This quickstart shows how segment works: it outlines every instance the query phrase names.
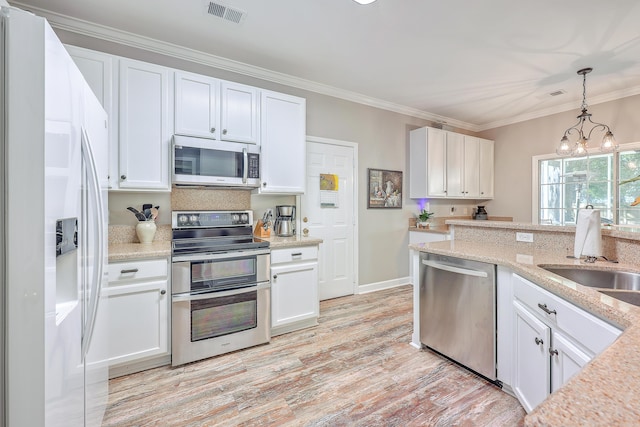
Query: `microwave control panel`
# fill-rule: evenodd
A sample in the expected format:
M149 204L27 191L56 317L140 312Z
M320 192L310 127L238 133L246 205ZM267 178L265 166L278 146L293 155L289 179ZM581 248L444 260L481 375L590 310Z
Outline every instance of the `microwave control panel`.
M248 166L247 177L251 178L260 179L259 154L255 153L248 153Z

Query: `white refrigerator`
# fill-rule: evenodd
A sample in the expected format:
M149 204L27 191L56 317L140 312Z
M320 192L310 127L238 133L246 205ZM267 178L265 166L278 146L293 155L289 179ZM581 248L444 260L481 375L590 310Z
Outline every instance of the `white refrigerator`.
M107 169L108 143L107 116L73 62L45 19L12 7L1 7L0 96L2 104L0 127L2 172L0 176L1 254L0 266L3 292L0 299L4 316L4 378L3 417L7 426L100 426L106 405L108 392L106 301L99 292L107 278Z

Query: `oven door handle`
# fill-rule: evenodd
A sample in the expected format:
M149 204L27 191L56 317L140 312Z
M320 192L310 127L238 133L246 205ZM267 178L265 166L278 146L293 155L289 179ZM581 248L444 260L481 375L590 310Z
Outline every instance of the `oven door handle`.
M177 294L172 296L172 302L189 301L193 301L207 299L224 297L236 295L258 290L258 286L251 286L227 291L215 292L211 292L200 294Z
M178 255L172 255L172 262L197 261L201 261L221 259L230 258L236 258L247 257L257 255L264 255L270 253L270 249L266 249L258 250L251 250L243 251L243 250L220 253L212 254L200 254Z

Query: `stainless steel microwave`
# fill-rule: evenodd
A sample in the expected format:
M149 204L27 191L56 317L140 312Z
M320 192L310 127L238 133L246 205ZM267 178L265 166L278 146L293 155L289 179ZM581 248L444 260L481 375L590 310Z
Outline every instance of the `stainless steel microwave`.
M174 135L172 147L172 185L238 187L257 188L260 184L260 160L259 147L251 144L228 142L186 136Z

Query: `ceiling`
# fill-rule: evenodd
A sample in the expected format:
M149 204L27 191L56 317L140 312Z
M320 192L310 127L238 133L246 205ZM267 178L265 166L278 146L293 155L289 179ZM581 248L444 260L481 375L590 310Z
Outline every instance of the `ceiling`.
M572 109L578 113L582 94L582 79L575 73L580 68L593 67L594 71L587 76L587 97L589 105L640 93L640 2L636 0L540 0L533 2L506 0L379 0L369 5L360 5L351 0L221 0L215 2L245 13L239 24L207 13L208 0L169 0L26 0L10 3L48 18L53 26L156 51L166 51L171 54L271 80L477 131ZM557 97L549 94L557 91L566 91Z

